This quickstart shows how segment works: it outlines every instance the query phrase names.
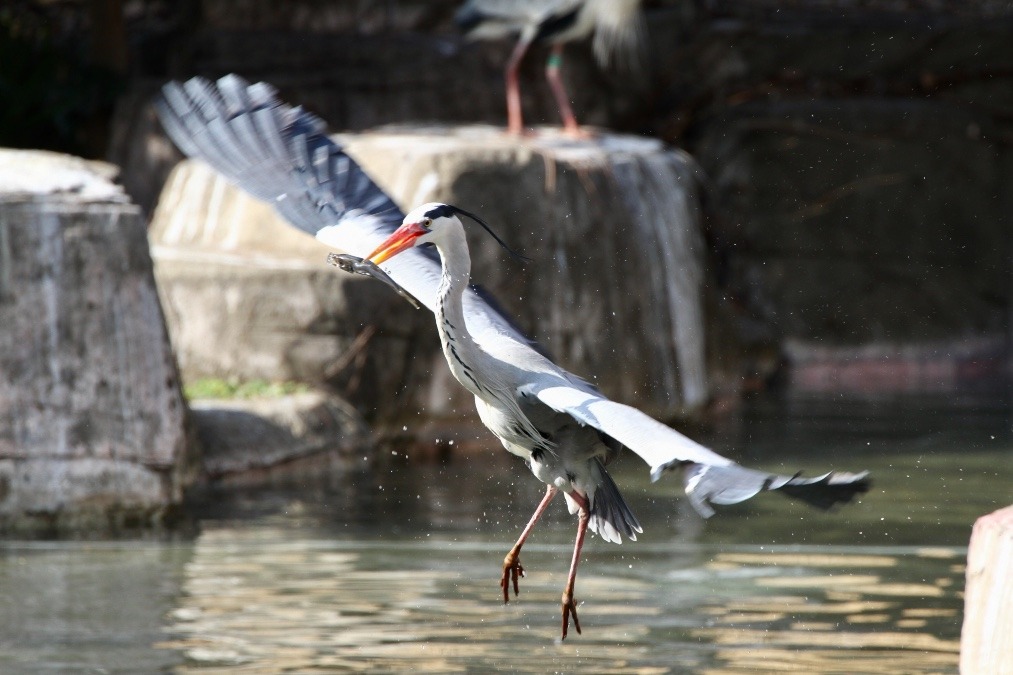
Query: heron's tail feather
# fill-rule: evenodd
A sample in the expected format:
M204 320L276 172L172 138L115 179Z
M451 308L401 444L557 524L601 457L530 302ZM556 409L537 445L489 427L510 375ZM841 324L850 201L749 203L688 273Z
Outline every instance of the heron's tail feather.
M856 473L832 472L812 478L781 476L745 468L736 464L716 466L693 463L686 465L684 477L687 495L698 512L705 517L715 514L710 504L734 504L750 498L763 491L777 491L788 497L801 500L815 507L826 510L839 503L848 503L858 494L866 492L872 483L867 472Z
M593 477L596 483L596 488L591 498L589 528L607 542L622 543L622 535L627 536L631 541L636 541L636 534L644 532L641 525L621 494L615 483L601 462L595 458L592 469Z

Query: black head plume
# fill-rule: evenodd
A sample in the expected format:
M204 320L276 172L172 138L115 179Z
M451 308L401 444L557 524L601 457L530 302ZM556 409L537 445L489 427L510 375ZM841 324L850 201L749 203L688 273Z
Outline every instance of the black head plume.
M473 220L485 229L513 258L523 263L530 262L531 259L511 249L496 233L487 222L476 215L459 207L450 205L443 205L436 209L429 211L427 215L434 218L454 214L465 216Z

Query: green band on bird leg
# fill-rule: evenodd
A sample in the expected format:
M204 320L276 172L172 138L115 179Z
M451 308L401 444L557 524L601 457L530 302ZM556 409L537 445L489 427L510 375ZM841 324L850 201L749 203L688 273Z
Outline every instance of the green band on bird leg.
M553 53L549 55L547 62L547 66L550 68L560 68L562 61L562 54Z

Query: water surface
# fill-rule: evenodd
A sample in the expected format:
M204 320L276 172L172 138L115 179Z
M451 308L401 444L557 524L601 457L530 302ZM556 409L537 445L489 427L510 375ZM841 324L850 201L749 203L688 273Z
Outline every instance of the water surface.
M197 504L201 532L194 541L170 543L5 543L0 550L0 672L319 672L370 668L381 671L656 672L742 673L769 670L818 673L917 673L956 672L966 547L973 519L1013 501L1013 438L1008 401L1000 397L863 400L786 400L755 401L738 421L719 430L708 442L746 463L780 471L870 468L876 485L860 502L825 515L772 494L726 509L705 523L687 506L673 477L651 485L637 460L625 458L613 473L646 529L638 541L617 546L589 538L576 588L583 633L559 642L559 604L576 526L559 501L536 530L522 557L527 572L519 598L504 607L497 584L503 557L541 495L542 487L502 450L442 464L413 465L394 455L384 467L296 481L254 494L231 491L214 492Z

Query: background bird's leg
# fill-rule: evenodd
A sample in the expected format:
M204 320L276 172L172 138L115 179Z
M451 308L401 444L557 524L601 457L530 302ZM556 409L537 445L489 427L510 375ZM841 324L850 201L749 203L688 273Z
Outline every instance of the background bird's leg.
M562 640L567 637L569 619L572 618L576 630L579 635L581 630L573 597L573 593L579 560L589 521L589 503L587 499L575 491L569 494L579 506L578 517L578 527L572 559L567 582L562 597Z
M534 513L515 544L504 559L503 570L501 581L505 604L509 602L509 590L512 579L515 597L519 592L517 579L525 574L519 560L519 554L522 547L540 517L556 495L558 489L548 484L546 493L539 504Z
M523 125L518 77L519 66L527 50L530 43L529 39L522 37L515 47L508 62L505 76L508 119L508 132L515 135L521 135L523 131Z
M563 122L564 132L569 135L579 137L583 135L577 122L570 103L568 94L563 83L560 72L562 60L563 45L554 45L547 61L546 70L546 77L557 103L558 109Z

